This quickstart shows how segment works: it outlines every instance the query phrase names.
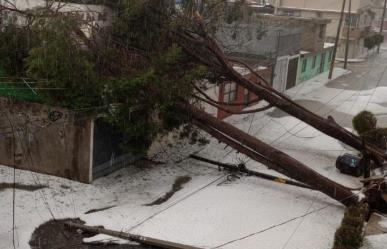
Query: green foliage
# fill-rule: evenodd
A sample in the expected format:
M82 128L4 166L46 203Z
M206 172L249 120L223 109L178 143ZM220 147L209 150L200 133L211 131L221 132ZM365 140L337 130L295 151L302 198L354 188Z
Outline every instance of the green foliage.
M376 128L377 122L377 120L374 115L370 112L366 111L362 111L354 117L352 121L354 129L358 132L359 136L360 135L371 130Z
M152 53L161 49L169 46L170 44L167 38L167 30L165 27L170 24L173 8L171 8L171 0L124 0L119 2L115 7L119 10L118 15L113 24L113 36L124 43L129 45L146 53Z
M375 47L375 41L373 37L374 36L368 36L364 38L364 47L365 47L369 50L370 50Z
M203 66L197 66L187 67L187 59L178 46L172 45L166 52L152 60L151 66L140 72L130 78L123 78L111 80L107 85L104 96L107 103L119 103L114 109L110 109L108 119L128 136L128 140L127 147L135 147L132 145L137 144L136 152L144 152L157 135L178 127L187 121L185 115L182 115L179 109L179 103L187 99L191 94L194 88L189 83L203 78L207 71Z
M25 66L24 59L27 57L29 49L31 45L31 40L30 35L27 30L21 27L17 27L15 24L11 23L10 24L0 29L0 71L4 71L1 73L11 76L16 75L20 76L25 76Z
M344 215L340 228L338 228L335 234L335 239L333 249L358 249L362 246L363 236L363 227L365 220L365 215L367 211L366 208L368 207L364 204L358 204L360 205L352 206L348 207Z
M29 55L26 59L27 71L27 75L32 78L39 79L46 79L49 81L44 81L44 87L54 88L48 91L43 91L41 94L47 103L73 108L84 107L89 107L99 103L98 96L99 79L97 74L94 69L94 63L88 51L82 48L81 45L74 40L74 34L79 28L76 19L69 16L62 16L60 15L49 19L41 19L36 22L32 28L33 32L37 34L38 44L29 51Z
M379 45L384 42L384 36L378 33L373 33L365 37L364 42L364 47L365 47L369 50L374 48L374 47Z
M376 128L369 131L362 133L361 137L365 139L364 140L370 143L372 143L379 146L380 148L387 149L386 147L387 143L387 128Z
M172 18L176 12L174 6L175 2L170 0L118 0L108 2L115 14L112 27L101 33L99 39L83 37L81 20L77 16L54 13L44 9L37 10L41 17L36 19L28 32L24 31L14 37L16 30L11 26L1 32L17 40L15 44L8 44L6 36L0 35L0 53L8 53L0 59L0 66L7 71L13 66L18 65L18 69L11 73L27 76L37 80L41 86L50 90L40 92L44 102L53 105L71 108L84 108L105 107L94 110L118 130L124 133L126 140L122 145L126 150L136 153L144 153L157 136L180 126L188 121L179 108L179 104L189 100L193 92L192 84L209 76L218 78L217 74L210 74L207 68L198 64L169 39L171 33L183 25ZM23 52L16 56L6 51L13 46L21 47ZM193 0L185 2L184 11L189 12L194 10ZM199 141L197 134L192 139Z

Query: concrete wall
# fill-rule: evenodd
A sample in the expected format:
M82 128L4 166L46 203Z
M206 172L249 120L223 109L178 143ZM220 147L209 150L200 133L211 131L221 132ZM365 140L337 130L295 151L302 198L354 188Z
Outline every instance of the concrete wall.
M15 164L17 168L63 177L87 183L91 180L90 161L91 121L83 119L77 121L74 115L63 109L50 107L34 103L21 102L9 103L6 98L0 98L1 109L3 110L0 117L0 126L2 132L0 142L0 164L11 166L13 165L13 137L8 118L11 120L15 129L16 146L15 155Z
M331 54L333 51L333 47L331 47L315 53L309 53L301 55L301 59L299 60L298 69L297 80L297 84L303 82L312 78L329 69L330 63ZM302 71L303 64L306 60L306 70ZM316 57L316 62L314 68L313 66L313 62Z
M303 9L315 9L331 11L340 11L342 5L342 1L334 0L323 0L325 1L317 0L282 0L278 2L280 2L280 6L283 7L291 7ZM373 0L352 0L352 8L357 10L358 9L372 4ZM347 0L346 7L348 6L348 2Z
M326 34L326 42L334 42L337 32L340 16L340 7L336 4L330 4L329 0L326 1L288 0L286 1L282 1L278 13L282 15L292 15L300 17L329 19L332 21L327 25ZM351 27L357 35L355 35L350 43L350 50L349 57L352 58L362 57L365 53L363 43L364 35L368 28L372 26L373 22L372 6L372 2L368 1L354 1L355 4L352 5L352 16L356 18L356 27L351 26ZM337 57L344 57L346 34L341 32ZM345 23L344 22L343 28L344 30ZM345 12L348 12L346 7Z
M60 13L76 15L86 23L81 25L81 29L87 36L91 36L93 31L98 28L103 28L111 25L112 21L113 14L112 10L107 7L102 5L82 4L67 3L65 4L61 2L54 2L50 7L54 10L58 9ZM42 0L13 0L17 8L21 10L26 10L40 8L47 6L46 1ZM12 13L4 11L2 18L4 18L4 21L15 19L18 25L26 25L26 19L22 16L14 12Z
M285 55L298 53L301 48L301 36L302 28L287 28L263 25L264 24L254 24L242 25L242 24L235 27L232 25L223 25L218 30L216 35L217 39L225 50L230 52L262 56L272 58ZM263 36L257 38L257 33L260 29L264 30Z

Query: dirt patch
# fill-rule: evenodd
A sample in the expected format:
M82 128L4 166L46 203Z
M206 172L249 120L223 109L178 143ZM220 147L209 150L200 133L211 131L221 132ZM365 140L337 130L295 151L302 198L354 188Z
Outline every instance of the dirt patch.
M29 191L34 191L49 187L46 185L39 185L41 184L36 185L32 185L16 183L14 187L14 184L12 183L0 183L0 192L1 192L7 189L13 189L15 186L15 189Z
M190 181L191 179L191 177L187 176L183 176L177 178L174 183L171 190L169 191L163 196L152 202L148 204L145 204L145 206L150 206L159 205L169 200L174 194L182 189L184 185Z
M110 206L102 208L96 209L92 209L84 213L87 214L94 213L107 210L112 208L115 207L114 205L112 206Z
M79 219L65 219L63 220L52 220L41 225L37 228L32 235L31 239L29 243L32 249L96 249L158 249L155 247L151 247L139 245L92 245L84 244L82 241L83 238L91 237L95 235L90 233L79 233L76 231L70 230L65 227L64 222L70 221L82 224L85 223Z

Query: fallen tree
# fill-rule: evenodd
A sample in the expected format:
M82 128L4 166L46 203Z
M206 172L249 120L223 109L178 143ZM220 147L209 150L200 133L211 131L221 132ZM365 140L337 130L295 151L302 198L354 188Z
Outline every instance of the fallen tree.
M359 197L351 191L353 190L333 181L313 170L307 166L286 154L276 149L254 137L225 122L221 121L199 109L190 105L185 105L184 108L186 112L193 120L199 124L199 127L203 129L211 135L215 137L220 141L226 143L238 151L243 153L250 149L251 153L245 153L253 159L263 163L273 170L276 170L289 177L310 186L314 189L320 191L347 206L350 205L359 203Z
M103 234L131 241L136 242L143 245L150 246L156 246L157 248L172 249L200 249L200 248L179 243L157 239L139 235L127 233L125 232L106 229L102 227L89 226L68 221L65 224L68 229L80 229L83 231L95 234Z
M359 151L367 151L375 162L380 165L383 160L387 159L387 155L384 150L369 142L364 143L361 138L342 127L330 116L326 118L320 116L305 108L271 87L264 78L255 73L258 77L260 81L254 81L243 76L233 68L234 61L228 59L226 55L219 46L214 38L208 32L200 15L197 13L193 19L193 23L194 30L186 30L182 29L177 32L173 32L173 37L184 49L187 53L219 74L241 86L255 94L260 98L268 102L270 106L276 107L311 126L324 133L354 148Z

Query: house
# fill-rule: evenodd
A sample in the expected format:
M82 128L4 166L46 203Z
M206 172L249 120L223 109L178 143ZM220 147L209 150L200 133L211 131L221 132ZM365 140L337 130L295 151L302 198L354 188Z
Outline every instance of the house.
M364 40L371 28L373 21L375 18L375 13L373 10L377 0L352 0L351 14L349 17L348 8L348 0L345 9L345 20L341 32L337 54L337 57L344 57L345 51L345 46L347 38L347 30L349 29L349 58L355 58L363 56L368 50L364 46ZM318 0L270 0L276 9L275 14L280 15L315 18L322 18L331 20L327 27L326 42L333 43L336 37L341 11L342 1L334 0L328 0L324 1Z
M137 159L137 157L123 150L119 144L126 138L121 132L117 131L101 117L87 116L82 110L72 110L40 104L41 100L39 94L34 91L33 82L24 78L16 82L19 87L15 88L11 85L6 83L7 79L0 67L0 104L3 112L7 114L0 117L0 125L2 129L0 144L0 164L66 178L86 183L90 183L95 179L127 165ZM88 36L93 35L94 29L107 27L111 21L111 14L109 9L101 5L70 4L58 2L54 2L52 7L62 14L75 15L81 20L81 30ZM15 2L17 8L24 11L44 7L47 1L37 0L19 0ZM25 25L27 20L23 15L8 11L2 11L1 16L2 23L12 21L19 25Z
M234 112L239 112L246 108L259 102L259 98L257 96L241 86L231 81L227 81L218 85L212 84L203 84L206 86L205 93L212 99L220 103L220 109L207 103L200 103L206 112L211 114L221 120L222 120L232 115L232 113L225 111L225 109ZM242 65L234 64L234 69L242 75L256 82L262 82L262 80L258 78L256 74L264 78L266 82L270 83L272 78L272 67L269 65L264 66L260 59L255 58L248 55L233 54L229 57L248 65L254 71L252 72Z
M325 43L322 49L317 51L302 51L300 54L300 58L298 66L297 80L297 84L308 80L320 74L329 70L332 61L334 44L332 43Z
M255 13L248 21L236 24L223 23L218 26L216 37L222 48L230 57L237 57L238 60L246 63L257 73L263 76L270 85L278 91L282 92L294 86L318 75L328 70L332 60L333 50L333 44L325 42L327 25L331 20L319 18L311 18L288 16L279 16L267 14L259 14ZM223 105L220 109L207 106L206 110L221 119L229 116L231 114L224 111L225 108L239 111L248 106L249 101L259 101L256 97L243 88L232 82L224 82L219 88L213 87L207 92L209 94L220 103L246 103L246 105L234 106ZM235 66L233 67L246 77L253 77L259 81L251 72L245 72L243 68Z
M372 11L375 12L375 17L374 21L372 25L372 30L378 32L380 31L380 28L383 22L383 26L382 31L385 37L385 41L387 37L387 18L385 17L386 18L382 21L383 12L384 4L384 0L375 0L375 3L373 8Z
M306 79L300 74L304 73L300 69L304 59L308 55L315 55L316 57L325 56L326 50L333 48L327 48L325 42L327 25L330 21L326 19L318 18L309 18L269 15L262 15L260 17L265 25L269 27L276 27L282 30L299 30L297 36L299 40L299 44L294 43L294 38L288 35L278 40L278 48L285 47L292 47L293 51L289 51L289 53L282 53L280 50L277 57L275 60L273 83L273 88L281 92L293 87L297 84L302 82ZM325 60L317 62L315 63L320 63L314 71L314 73L308 75L313 77L325 71L326 67Z
M58 107L54 107L22 100L21 95L14 95L11 102L9 97L0 97L1 108L5 114L0 117L1 136L0 143L0 165L14 166L17 168L66 178L86 183L90 183L95 179L122 168L139 158L125 151L119 146L124 138L123 134L117 131L100 117L93 117L86 115L84 111L70 110Z
M87 37L91 36L95 30L102 29L110 26L112 22L112 18L113 14L111 9L104 5L84 4L80 4L63 2L57 1L59 2L51 2L49 7L54 11L66 15L72 15L77 17L80 21L80 27ZM0 14L1 23L13 22L21 26L25 26L28 22L28 19L26 17L19 13L11 11L3 10ZM34 10L48 6L48 2L44 0L19 0L15 1L15 7L19 10L23 11ZM2 4L7 5L7 2L3 2ZM14 6L9 6L13 8Z

